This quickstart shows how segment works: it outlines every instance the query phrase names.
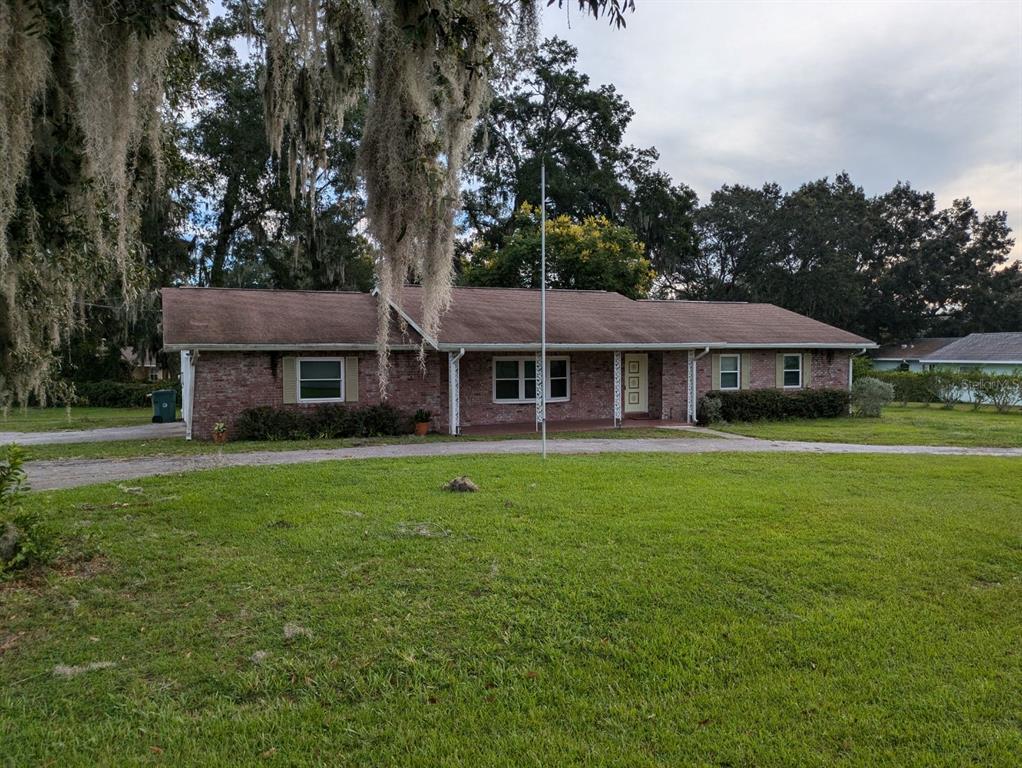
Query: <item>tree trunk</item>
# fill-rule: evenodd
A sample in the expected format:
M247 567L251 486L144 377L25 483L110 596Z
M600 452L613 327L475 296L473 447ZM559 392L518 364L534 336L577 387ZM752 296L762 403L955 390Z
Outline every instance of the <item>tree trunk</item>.
M217 237L215 242L212 263L210 271L210 285L214 287L222 287L224 282L224 275L225 265L230 239L234 231L233 221L238 200L240 183L237 174L233 174L228 177L227 186L223 201L221 213L218 219Z

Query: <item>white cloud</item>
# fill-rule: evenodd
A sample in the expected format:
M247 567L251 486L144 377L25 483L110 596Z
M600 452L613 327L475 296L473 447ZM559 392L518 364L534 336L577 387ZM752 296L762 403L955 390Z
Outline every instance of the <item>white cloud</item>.
M703 198L723 183L759 184L776 180L786 188L845 169L871 194L886 191L899 179L936 192L943 203L968 194L982 211L1007 210L1013 229L1022 224L1022 2L925 3L681 2L639 0L623 31L572 12L570 29L565 11L549 10L544 19L544 34L565 37L580 49L580 67L596 83L613 82L636 109L628 140L641 146L654 145L661 151L661 165L677 179L690 184Z

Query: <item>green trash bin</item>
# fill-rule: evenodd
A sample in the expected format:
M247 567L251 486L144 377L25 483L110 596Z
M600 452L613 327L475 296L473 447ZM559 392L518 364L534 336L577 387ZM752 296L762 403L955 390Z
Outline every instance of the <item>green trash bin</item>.
M153 407L153 412L152 423L168 423L176 421L176 391L172 389L156 390L151 394Z

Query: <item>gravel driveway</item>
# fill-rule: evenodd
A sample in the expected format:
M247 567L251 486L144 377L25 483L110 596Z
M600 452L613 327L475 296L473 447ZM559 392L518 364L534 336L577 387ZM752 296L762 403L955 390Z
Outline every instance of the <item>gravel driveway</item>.
M539 440L513 440L458 442L368 446L290 451L260 451L244 453L167 456L121 459L74 459L28 462L26 468L32 488L36 490L68 488L97 483L236 466L259 466L292 464L339 460L492 454L527 454L540 452ZM934 455L957 455L1022 457L1022 448L971 448L936 446L877 446L853 444L776 441L733 437L698 439L553 439L548 441L548 451L557 454L579 454L645 452L654 453L777 452L851 454Z
M178 421L170 423L155 423L132 426L99 428L84 430L63 430L44 432L0 432L0 445L15 443L21 445L63 444L72 443L117 441L124 440L141 440L158 438L185 437L185 422Z

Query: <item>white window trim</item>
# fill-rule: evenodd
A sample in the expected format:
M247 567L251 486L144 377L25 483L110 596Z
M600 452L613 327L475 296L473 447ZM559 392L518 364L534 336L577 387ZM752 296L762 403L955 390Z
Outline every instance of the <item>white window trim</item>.
M296 392L296 402L301 403L345 403L346 384L345 379L345 357L299 357L296 362L295 380ZM306 362L338 362L340 371L339 381L340 385L340 396L336 398L302 398L301 393L302 376L301 369L301 363ZM317 379L310 379L310 381L317 381Z
M498 399L496 393L497 382L496 371L497 362L518 361L518 378L520 395L524 393L525 370L524 361L536 361L536 356L493 356L491 364L491 396L493 404L532 404L536 402L535 398ZM566 355L559 356L548 356L546 370L549 371L549 362L562 360L566 362L567 396L554 398L550 396L550 375L544 375L544 386L546 395L545 402L569 402L571 397L571 368L570 357Z
M782 385L784 389L801 389L803 386L803 358L801 354L782 353ZM798 361L798 370L799 380L797 385L783 384L786 373L796 370L785 367L787 357L797 357Z
M742 362L740 354L720 354L718 361L719 370L718 371L718 391L737 391L741 389L742 372L741 370ZM736 373L736 385L733 387L724 387L722 382L724 373ZM736 361L736 371L724 371L722 363L725 358L734 358Z

